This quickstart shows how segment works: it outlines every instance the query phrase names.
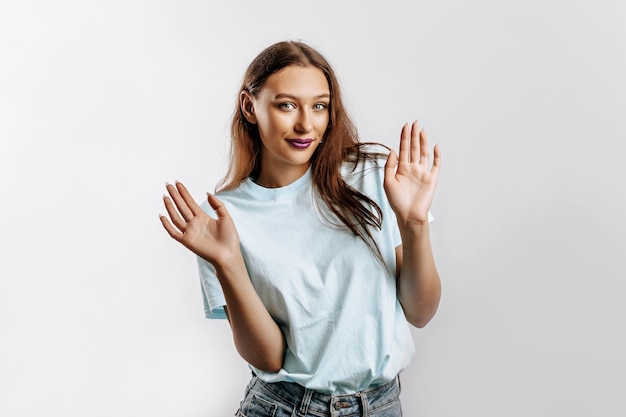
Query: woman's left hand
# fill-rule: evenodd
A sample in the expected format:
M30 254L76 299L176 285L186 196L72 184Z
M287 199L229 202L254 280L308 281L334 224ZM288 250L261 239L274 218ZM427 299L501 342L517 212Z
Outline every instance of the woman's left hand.
M438 144L434 148L434 156L432 168L430 168L430 157L427 137L424 130L420 130L419 124L416 120L412 125L406 124L402 128L399 151L399 156L391 150L385 165L384 188L390 204L396 215L399 224L406 225L422 225L428 222L428 213L434 196L441 164L441 157Z

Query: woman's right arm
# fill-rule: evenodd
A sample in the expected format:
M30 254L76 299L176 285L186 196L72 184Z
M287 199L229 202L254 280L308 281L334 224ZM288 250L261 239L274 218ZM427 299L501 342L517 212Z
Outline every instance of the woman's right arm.
M217 214L217 220L208 216L193 199L186 188L178 181L175 186L170 184L165 185L170 196L164 196L164 204L171 220L171 224L166 216L160 215L161 222L171 237L214 266L226 300L228 319L232 329L235 346L243 359L256 368L268 372L276 372L282 368L285 346L285 341L282 332L265 307L251 283L240 249L238 233L230 216L223 204L213 195L208 194L208 202Z
M215 266L218 279L220 281L226 302L225 310L232 330L235 345L240 355L250 364L256 368L268 372L278 372L282 367L285 348L285 341L282 332L263 304L251 283L242 256L221 266Z

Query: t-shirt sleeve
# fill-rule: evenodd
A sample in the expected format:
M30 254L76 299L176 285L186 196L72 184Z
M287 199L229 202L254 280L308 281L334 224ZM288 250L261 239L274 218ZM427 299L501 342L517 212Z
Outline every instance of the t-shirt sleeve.
M198 269L205 315L209 319L227 319L224 307L226 304L222 289L215 272L215 268L207 261L197 256ZM200 204L203 210L212 217L215 218L215 214L206 201Z
M197 256L198 265L205 315L207 319L226 319L224 307L226 304L221 286L216 276L214 267L207 261Z

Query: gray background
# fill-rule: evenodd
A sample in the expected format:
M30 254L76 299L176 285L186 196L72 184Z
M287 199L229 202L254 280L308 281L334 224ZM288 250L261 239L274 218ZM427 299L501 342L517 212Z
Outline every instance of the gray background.
M125 1L0 2L0 278L0 416L232 416L250 374L234 348L227 323L204 320L194 257L165 234L158 220L165 181L183 180L200 200L225 171L229 119L243 72L253 57L272 42L299 38L318 48L333 63L344 86L346 100L363 139L396 146L402 124L418 117L443 152L443 170L432 211L437 219L430 230L444 289L439 313L425 329L413 331L418 352L402 380L406 416L625 416L624 297L625 200L623 155L626 126L626 3L618 1L443 1L439 2L287 1Z

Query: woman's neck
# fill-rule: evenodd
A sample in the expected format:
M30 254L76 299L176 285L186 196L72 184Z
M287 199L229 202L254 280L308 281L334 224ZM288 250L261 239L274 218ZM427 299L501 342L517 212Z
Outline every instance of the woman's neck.
M278 188L286 186L294 182L303 176L309 168L310 164L305 165L273 167L275 169L265 169L261 168L260 172L257 178L254 179L254 182L259 185L266 188Z

